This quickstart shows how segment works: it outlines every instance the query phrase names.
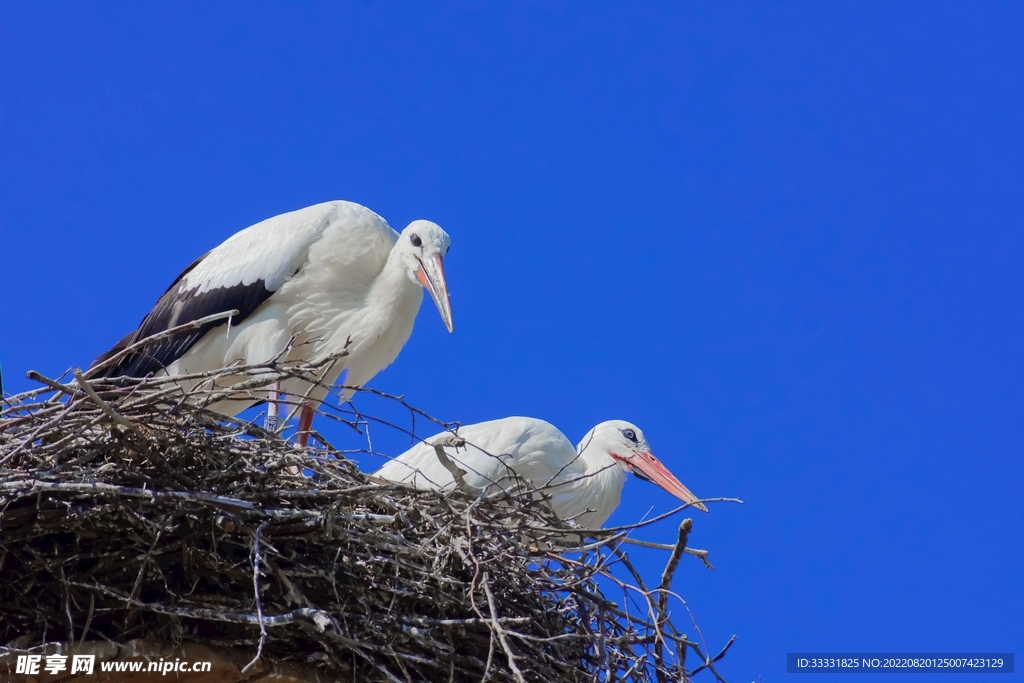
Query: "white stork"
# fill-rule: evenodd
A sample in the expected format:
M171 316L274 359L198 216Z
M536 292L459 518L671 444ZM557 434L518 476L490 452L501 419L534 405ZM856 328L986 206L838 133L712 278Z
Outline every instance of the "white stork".
M358 204L334 200L270 218L238 232L185 268L135 330L93 363L94 367L136 342L173 327L225 311L240 311L230 321L222 319L179 334L132 353L94 374L98 376L139 378L163 372L171 376L215 370L234 363L259 364L273 359L318 361L346 349L349 355L323 381L331 385L347 369L346 386L359 387L393 362L410 336L424 289L429 292L449 332L454 328L443 264L450 242L448 234L432 221L416 220L398 234L381 216ZM268 395L268 428L275 428L279 391L302 397L310 385L295 379L271 385ZM327 395L324 389L314 388L302 405L297 439L305 446L314 407ZM211 408L232 416L253 405L255 401L222 401Z
M641 430L631 423L617 420L602 422L591 430L574 449L570 441L556 428L546 421L525 417L509 417L460 427L456 434L465 441L465 447L455 448L445 444L445 452L455 466L465 472L463 482L478 490L494 485L506 490L523 485L542 490L550 499L553 511L560 519L571 519L584 528L599 528L618 506L627 473L632 472L641 478L654 483L678 498L705 512L707 508L654 456ZM457 486L453 475L439 459L433 444L443 444L450 433L445 432L414 446L373 474L385 480L410 484L416 487L447 490Z

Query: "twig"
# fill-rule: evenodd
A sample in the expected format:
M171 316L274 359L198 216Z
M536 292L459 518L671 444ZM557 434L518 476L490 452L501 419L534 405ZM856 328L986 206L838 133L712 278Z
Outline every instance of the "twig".
M78 386L103 412L103 413L115 423L125 427L129 429L145 442L145 436L135 424L128 420L118 413L106 402L101 398L84 378L81 370L77 368L72 372L78 381Z
M674 551L677 545L664 544L645 541L623 537L621 543L662 550ZM715 568L707 558L709 553L707 550L685 547L683 552L701 559L707 569L714 570Z
M662 574L661 581L659 586L658 613L659 622L664 622L667 618L668 594L674 574L687 543L688 535L692 528L692 519L688 518L682 521L678 530L678 540Z
M738 637L733 635L719 653L711 659L704 658L704 663L689 673L691 677L705 668L711 669L717 680L724 683L724 679L713 669L713 664L722 659L728 650ZM697 653L702 657L700 650L694 642L692 645Z
M687 503L662 514L634 524L616 527L608 527L597 530L588 530L588 533L598 534L601 533L611 533L626 530L630 530L648 526L667 518L671 517L680 512L694 506L692 503ZM700 500L701 503L718 502L731 502L741 504L745 502L739 498L725 497L716 497L714 498L705 498Z
M509 666L519 683L526 683L521 671L517 665L513 654L506 637L506 632L499 619L495 603L494 597L489 584L489 576L486 571L483 576L482 584L487 598L491 618L490 623L507 657Z
M261 534L267 523L263 522L257 527L252 547L253 587L255 601L260 632L259 644L255 656L246 666L241 669L241 673L245 674L258 662L262 655L263 649L267 636L267 630L263 615L262 602L260 597L259 584L258 580L261 560L260 550Z
M89 608L85 624L82 631L81 637L79 641L79 647L83 644L91 626L94 614L95 602L95 594L89 592Z
M445 451L444 447L462 447L466 443L464 439L452 434L445 434L438 438L431 444L435 452L437 459L453 478L458 489L470 495L475 495L480 494L478 490L468 484L464 479L466 472L454 464Z
M660 584L657 590L658 595L657 612L655 623L660 634L660 625L667 622L668 618L667 612L669 591L672 579L687 543L688 534L692 528L692 519L688 518L682 521L679 527L677 541L663 572ZM656 666L656 673L659 683L664 683L667 679L663 658L664 650L664 642L662 638L658 638L654 645L654 654Z
M77 483L73 482L50 482L32 479L13 479L6 481L0 481L0 490L25 493L32 493L40 491L58 491L88 493L103 493L156 500L178 499L213 504L229 508L244 509L253 509L253 502L207 493L196 493L184 491L176 491L156 490L112 485L100 482Z

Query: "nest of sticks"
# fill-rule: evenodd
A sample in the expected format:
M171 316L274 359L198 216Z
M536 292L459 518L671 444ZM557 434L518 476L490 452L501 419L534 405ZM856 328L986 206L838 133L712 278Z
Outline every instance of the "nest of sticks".
M683 681L704 668L721 681L714 667L729 645L712 658L672 623L668 610L671 578L684 550L707 562L706 553L685 548L690 521L684 520L663 575L648 587L622 550L628 528L586 533L559 520L531 492L476 495L460 491L445 494L375 481L321 438L318 448L303 449L255 424L210 412L204 405L251 391L289 375L323 376L323 366L269 364L209 373L187 394L165 377L130 384L81 376L63 382L29 373L42 387L4 400L0 429L0 657L59 643L150 641L178 645L193 643L245 654L241 681L268 662L297 663L326 680L395 681ZM359 426L359 417L325 401L320 415Z

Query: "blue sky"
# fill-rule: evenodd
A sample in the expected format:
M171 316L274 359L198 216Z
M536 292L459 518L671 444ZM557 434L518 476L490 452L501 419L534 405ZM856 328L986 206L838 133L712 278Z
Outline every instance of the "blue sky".
M548 419L575 441L598 421L620 417L640 424L661 458L700 496L741 496L746 505L719 505L695 519L692 544L711 550L716 572L686 561L676 577L712 649L739 635L720 668L729 683L785 680L785 653L799 651L1024 651L1024 357L1024 8L1018 3L396 3L375 1L331 3L7 4L0 12L0 254L3 270L1 355L8 392L27 388L26 369L53 374L87 363L133 327L181 268L237 230L272 215L329 199L349 199L372 207L398 229L417 217L435 220L453 236L447 263L456 333L448 336L429 300L399 361L371 382L444 419L471 422L519 413ZM669 495L632 479L612 524L671 509ZM661 572L664 553L635 553L651 576ZM676 521L644 530L645 539L671 541ZM341 430L331 434L341 446L361 444Z

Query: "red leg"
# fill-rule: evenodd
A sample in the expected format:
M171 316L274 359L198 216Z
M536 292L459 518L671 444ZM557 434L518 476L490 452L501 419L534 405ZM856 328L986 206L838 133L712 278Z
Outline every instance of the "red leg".
M298 428L296 436L297 443L302 447L306 447L308 442L309 432L312 424L314 413L313 405L305 401L300 409Z

